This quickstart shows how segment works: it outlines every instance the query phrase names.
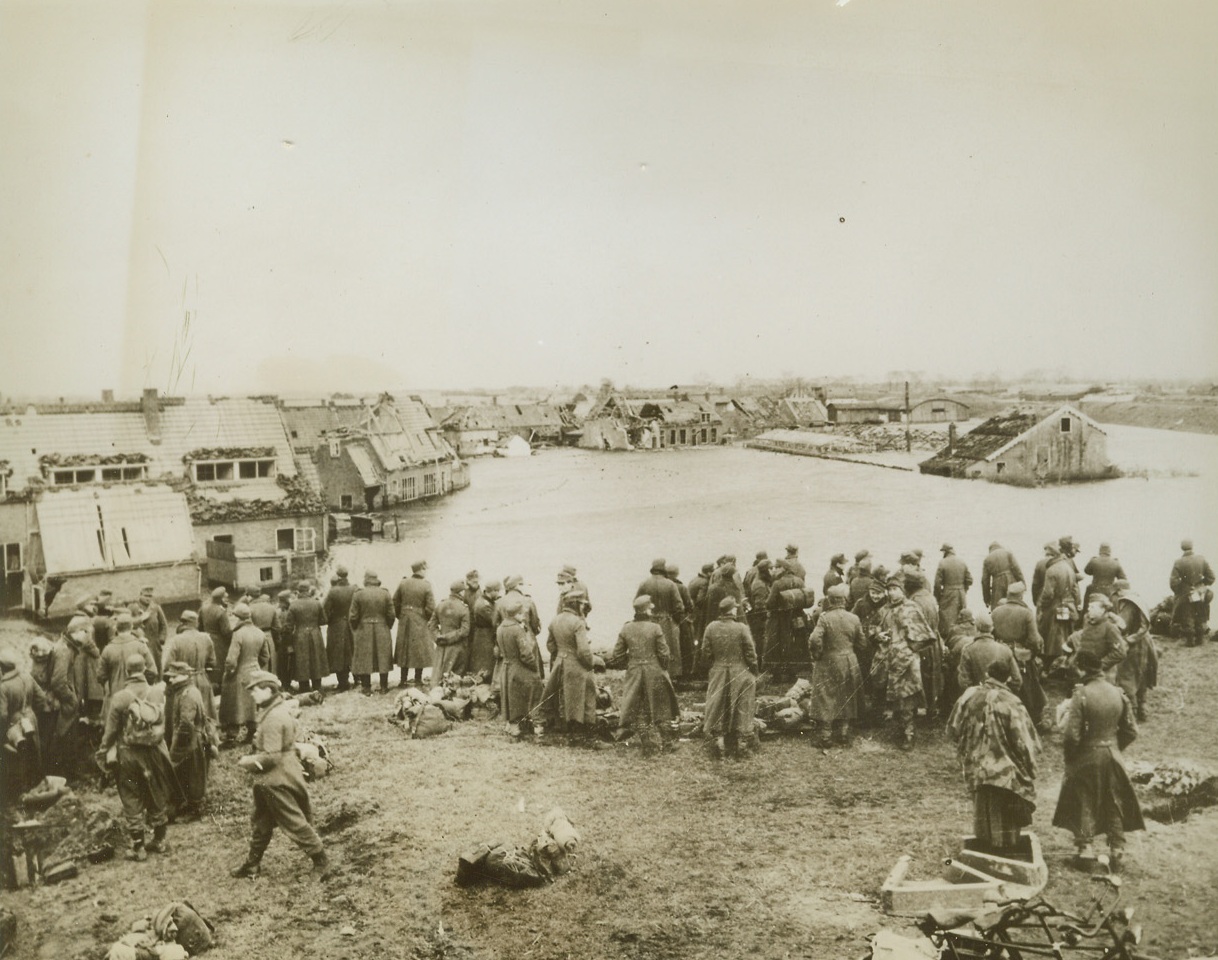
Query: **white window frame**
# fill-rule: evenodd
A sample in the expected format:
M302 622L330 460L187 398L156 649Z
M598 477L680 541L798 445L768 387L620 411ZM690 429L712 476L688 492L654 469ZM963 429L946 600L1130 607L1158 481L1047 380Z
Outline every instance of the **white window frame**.
M24 555L23 544L19 541L0 544L0 562L3 566L3 574L5 575L24 571ZM8 562L9 548L16 546L17 553L18 567L9 567Z
M50 480L53 486L70 486L95 482L99 468L95 466L79 466L67 468L52 468Z
M428 472L423 474L423 496L437 494L437 477L435 472Z
M309 527L298 527L294 529L294 552L299 554L304 553L316 553L316 529Z
M405 488L404 499L411 500L416 499L418 495L416 477L412 476L405 477Z
M340 494L340 510L346 511L350 511L354 509L354 500L352 495L348 494Z
M192 461L191 466L191 477L196 484L218 484L244 482L257 479L274 478L277 474L277 463L275 458L242 458L231 460L212 460ZM242 466L253 464L254 477L240 477ZM212 477L205 479L200 477L200 467L211 468ZM219 475L223 472L224 476Z

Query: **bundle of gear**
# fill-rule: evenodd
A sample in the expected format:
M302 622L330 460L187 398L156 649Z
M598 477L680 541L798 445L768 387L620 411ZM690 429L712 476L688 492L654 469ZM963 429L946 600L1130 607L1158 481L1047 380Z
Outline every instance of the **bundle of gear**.
M169 903L154 915L141 918L132 924L129 931L112 944L106 960L183 960L207 951L214 942L214 925L199 914L192 904L184 900Z
M554 807L544 817L542 833L525 847L501 842L481 845L459 857L456 881L459 885L468 886L488 882L519 888L541 886L568 872L573 866L582 837L560 808Z

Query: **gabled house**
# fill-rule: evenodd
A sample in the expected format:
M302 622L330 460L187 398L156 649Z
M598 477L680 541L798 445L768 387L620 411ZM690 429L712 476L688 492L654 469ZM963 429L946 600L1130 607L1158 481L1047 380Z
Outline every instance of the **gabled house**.
M0 510L0 531L5 544L24 543L22 605L27 609L54 613L50 598L64 591L41 548L41 524L55 515L50 495L69 489L98 494L94 504L99 526L89 536L115 537L114 522L105 518L122 514L134 503L157 504L153 515L176 530L181 514L171 502L185 502L193 538L193 561L205 563L205 580L235 586L277 586L294 577L315 575L318 557L325 551L324 507L314 488L296 470L289 439L273 400L266 398L186 398L161 396L147 389L139 401L32 405L0 411L0 459L9 463ZM109 550L117 541L107 539L91 569L100 575L126 565L122 554ZM129 560L146 549L129 541L138 525L127 524ZM146 488L147 498L101 491ZM181 590L177 580L170 584L150 583L159 590ZM56 555L83 559L85 554L62 552ZM166 601L188 598L162 593ZM6 603L11 592L6 579Z
M918 466L922 473L949 477L974 478L1024 485L1094 480L1115 476L1115 470L1106 457L1106 433L1093 420L1067 404L1047 415L1018 411L989 418L974 429L955 439L952 427L948 445Z
M547 403L509 403L496 401L492 403L454 407L441 421L441 427L448 441L461 457L476 456L492 453L497 445L512 436L517 436L532 444L560 444L566 424L559 406Z
M442 495L468 486L468 472L419 397L412 396L399 401L385 393L374 400L329 401L325 403L289 401L282 404L282 412L301 460L308 460L316 471L327 507L333 511L356 512L381 509Z

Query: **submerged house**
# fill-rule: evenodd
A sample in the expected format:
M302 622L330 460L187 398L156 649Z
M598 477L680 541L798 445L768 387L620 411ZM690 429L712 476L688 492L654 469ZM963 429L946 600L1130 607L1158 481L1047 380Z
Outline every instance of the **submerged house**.
M156 390L146 390L138 402L116 402L107 394L99 403L35 404L0 412L0 461L7 462L5 482L0 487L0 531L6 556L5 604L12 606L20 579L21 608L54 616L105 582L119 597L132 592L130 574L138 572L164 602L196 598L202 581L212 584L273 587L300 576L315 576L318 558L325 550L324 506L314 488L296 469L288 437L274 402L266 398L188 398L159 396ZM190 537L189 550L181 535L185 525Z
M1115 476L1115 471L1107 457L1105 432L1093 420L1067 404L1047 415L1027 412L1014 412L992 417L958 438L952 435L947 446L919 465L921 473L958 478L977 478L1023 485L1093 480Z
M547 403L496 403L461 406L452 409L441 421L441 427L450 444L461 457L492 454L497 445L515 435L531 444L559 444L568 425L559 406Z
M648 398L631 398L618 393L612 393L602 398L583 425L579 446L588 449L616 449L690 447L719 444L722 438L723 419L710 399L691 399L687 396Z
M351 399L323 402L284 401L280 406L301 463L308 462L316 474L328 510L345 512L377 510L449 493L468 486L468 472L419 397L412 396L400 401L385 393L373 401Z
M957 399L944 397L933 397L924 399L911 406L909 418L910 423L956 422L968 420L970 415L970 409L969 405Z
M864 400L849 398L829 399L825 405L829 422L836 424L869 424L900 423L903 415L903 404L890 400Z

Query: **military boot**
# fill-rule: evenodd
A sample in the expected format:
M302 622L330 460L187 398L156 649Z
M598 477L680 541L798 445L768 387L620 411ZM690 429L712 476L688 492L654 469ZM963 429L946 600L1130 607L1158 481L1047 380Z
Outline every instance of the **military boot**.
M328 879L332 874L332 866L324 850L311 856L313 866L311 872L314 877L320 881Z
M169 853L169 847L166 841L167 827L164 823L155 827L151 842L148 843L146 849L150 852L160 854L165 854Z
M235 878L243 878L256 879L260 874L261 855L255 853L251 850L246 859L241 865L231 870L229 875Z
M132 835L132 846L130 851L126 855L127 859L138 862L143 862L147 860L144 834L142 831Z

